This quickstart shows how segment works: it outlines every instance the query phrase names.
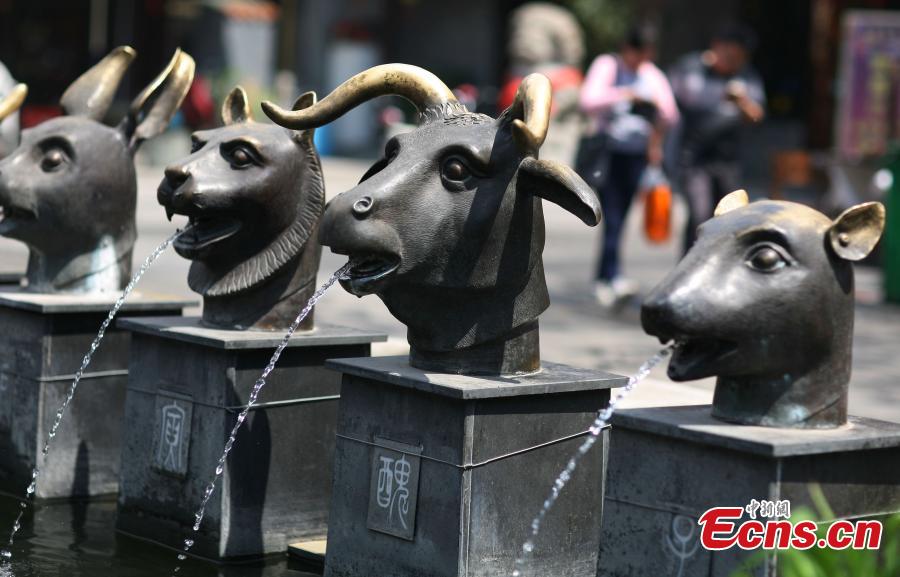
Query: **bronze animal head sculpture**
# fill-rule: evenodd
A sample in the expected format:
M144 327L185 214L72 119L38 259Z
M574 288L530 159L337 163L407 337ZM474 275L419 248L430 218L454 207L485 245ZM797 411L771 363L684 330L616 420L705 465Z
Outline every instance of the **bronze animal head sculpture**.
M134 99L126 116L115 128L102 123L119 84L136 53L130 47L119 47L69 85L60 102L66 114L23 131L18 148L0 162L0 200L4 217L0 227L0 234L25 242L30 250L26 278L28 290L43 292L97 292L118 291L126 285L131 273L131 257L135 236L135 215L137 186L133 156L143 141L164 131L183 100L193 79L194 63L190 56L178 50L162 73Z
M190 228L175 241L175 249L180 255L193 261L189 273L189 286L204 297L203 321L211 325L242 329L286 329L314 291L321 247L314 239L324 207L324 182L319 159L313 143L313 130L294 131L270 124L253 122L245 91L238 86L228 96L222 108L223 127L194 133L192 154L167 168L158 190L158 200L169 216L179 214L189 217ZM298 100L295 109L310 106L315 102L315 94L307 93ZM312 329L312 315L308 315L301 328Z
M641 312L644 330L664 341L673 340L682 344L673 355L668 371L670 378L680 381L717 376L712 415L722 420L749 425L804 428L833 428L847 423L847 395L850 376L854 313L854 277L852 263L868 255L880 238L885 220L884 206L876 202L853 206L834 220L804 205L780 201L749 202L745 191L737 191L723 198L713 218L699 227L697 244L646 299Z
M298 130L328 123L359 104L380 95L393 94L404 97L418 107L421 123L415 130L389 140L384 157L372 166L356 187L336 197L327 206L321 224L320 241L336 253L348 255L355 265L341 285L356 296L377 293L394 316L407 325L411 365L428 370L472 374L523 374L540 369L537 318L549 305L542 260L544 229L541 198L557 203L593 227L601 218L600 204L594 192L569 167L536 158L549 124L550 83L543 75L532 75L523 80L513 105L496 119L467 111L436 76L420 68L395 63L372 68L349 79L316 105L292 113L265 102L262 108L275 122Z

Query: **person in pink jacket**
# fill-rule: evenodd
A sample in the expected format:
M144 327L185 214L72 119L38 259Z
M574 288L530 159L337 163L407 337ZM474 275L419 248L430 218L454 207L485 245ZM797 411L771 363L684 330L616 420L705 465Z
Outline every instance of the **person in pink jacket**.
M583 140L577 164L579 172L597 191L603 206L605 226L596 274L595 295L602 306L614 307L637 293L637 285L620 275L620 242L627 213L639 186L641 177L648 164L660 167L663 157L663 137L666 130L678 121L678 110L670 85L664 74L652 61L655 45L655 32L647 26L639 26L628 32L619 53L599 55L591 64L580 93L580 108L592 121L592 135Z

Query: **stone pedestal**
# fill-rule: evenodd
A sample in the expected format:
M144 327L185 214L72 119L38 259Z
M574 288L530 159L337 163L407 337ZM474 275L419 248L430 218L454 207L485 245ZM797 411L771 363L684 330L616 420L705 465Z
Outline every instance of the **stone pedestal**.
M249 393L283 336L281 332L224 330L204 327L198 318L122 319L119 326L134 332L126 412L130 425L125 437L117 527L118 531L175 548L189 535L196 511L240 411L247 405ZM387 340L384 335L320 323L313 331L295 333L238 435L223 476L207 508L201 531L192 535L196 542L191 554L222 562L286 551L290 542L325 538L331 490L335 427L341 385L339 376L323 368L326 358L369 356L371 342Z
M51 426L86 352L118 295L54 295L18 292L0 292L0 450L0 490L21 497L30 482L32 469L37 465L42 472L36 495L37 500L108 495L117 492L130 340L130 334L111 326L80 383L78 392L63 421L47 459L38 456ZM119 314L143 316L180 314L184 307L195 303L168 297L136 293L131 295Z
M0 287L5 289L10 288L16 288L20 286L20 282L24 275L23 273L5 272L0 272Z
M474 377L424 372L409 366L407 357L331 360L327 366L343 373L343 395L340 410L325 575L331 577L414 577L509 576L533 518L558 475L584 438L596 412L608 403L609 388L626 384L624 377L545 362L540 373L518 377ZM593 451L587 455L544 524L533 559L532 574L559 577L592 577L596 574L607 445L605 430Z
M728 424L711 418L709 405L620 410L613 418L609 464L609 478L599 566L600 576L629 577L660 576L729 577L747 557L760 553L736 549L712 553L700 547L698 519L707 509L718 506L744 507L753 500L790 500L792 510L805 506L815 509L809 493L809 483L818 483L838 518L869 517L900 511L900 424L852 417L848 426L831 430L779 429ZM774 564L758 566L754 575L774 577Z

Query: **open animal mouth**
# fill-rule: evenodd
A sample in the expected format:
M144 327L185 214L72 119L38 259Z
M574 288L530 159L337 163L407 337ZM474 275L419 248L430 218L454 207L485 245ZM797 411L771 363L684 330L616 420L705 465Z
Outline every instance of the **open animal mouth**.
M174 243L175 249L183 256L188 257L195 256L213 245L233 236L239 231L242 225L241 221L234 217L220 215L210 216L196 216L189 216L189 222L187 230L177 238Z
M677 381L691 380L716 375L716 366L737 350L738 346L735 342L713 338L687 337L675 337L675 342L679 344L674 351L668 367L668 376Z
M345 290L360 297L375 292L379 283L398 269L401 263L400 256L384 253L383 254L351 255L350 261L352 266L345 276L340 281ZM332 252L341 253L333 250Z
M34 220L34 215L28 211L6 205L8 206L0 206L0 234L4 234L14 228L17 223L28 220Z

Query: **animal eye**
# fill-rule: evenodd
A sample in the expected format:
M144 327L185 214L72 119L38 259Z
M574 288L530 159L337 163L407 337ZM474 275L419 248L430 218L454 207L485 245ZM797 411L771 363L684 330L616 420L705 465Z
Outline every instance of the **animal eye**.
M64 163L66 159L65 155L59 148L51 148L45 152L41 162L41 167L43 171L48 172L54 171Z
M758 271L765 272L771 272L781 269L789 264L779 251L769 246L764 245L755 249L750 255L747 261L750 267Z
M194 153L198 151L204 147L205 143L202 141L198 139L192 139L191 149L191 153Z
M233 168L245 168L257 162L255 156L245 145L236 145L226 152L226 158L231 164Z
M471 172L462 161L454 157L445 161L442 168L442 176L450 181L459 182L465 181L471 176Z

